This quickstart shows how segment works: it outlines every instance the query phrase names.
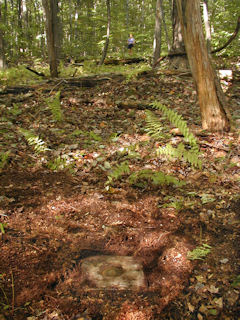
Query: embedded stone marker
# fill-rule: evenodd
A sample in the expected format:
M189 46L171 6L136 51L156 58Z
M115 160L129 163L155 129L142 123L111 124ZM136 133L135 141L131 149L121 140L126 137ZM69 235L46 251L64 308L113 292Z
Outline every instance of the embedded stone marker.
M128 256L108 256L102 255L98 256L94 256L84 259L81 264L82 276L90 289L111 289L126 290L130 289L133 290L137 290L145 286L145 278L142 266L140 262L136 258Z

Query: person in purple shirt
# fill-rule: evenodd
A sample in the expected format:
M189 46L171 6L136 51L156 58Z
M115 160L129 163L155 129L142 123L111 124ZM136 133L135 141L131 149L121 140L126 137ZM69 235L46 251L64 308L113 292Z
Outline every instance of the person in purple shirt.
M128 46L129 54L132 54L132 49L135 43L135 40L132 34L130 34L128 40Z

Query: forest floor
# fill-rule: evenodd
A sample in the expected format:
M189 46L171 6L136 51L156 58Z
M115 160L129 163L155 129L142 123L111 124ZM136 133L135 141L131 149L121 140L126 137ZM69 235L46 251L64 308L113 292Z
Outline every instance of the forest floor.
M92 87L74 86L67 81L47 82L32 86L32 90L26 93L14 94L14 90L0 96L0 144L1 148L0 195L0 319L26 319L31 320L46 319L102 319L106 320L195 319L214 319L235 320L240 319L240 247L239 243L240 203L240 90L239 72L233 80L223 80L233 117L238 127L233 133L213 134L201 130L200 112L192 79L188 73L169 72L160 69L153 73L144 73L126 80L104 76L105 80ZM184 161L156 155L156 149L169 143L175 146L184 139L169 123L159 110L154 112L161 118L164 136L160 139L149 137L146 132L146 114L143 106L148 106L156 100L181 114L197 137L201 153L202 169L195 168ZM56 93L61 90L61 113ZM168 181L159 172L176 177Z

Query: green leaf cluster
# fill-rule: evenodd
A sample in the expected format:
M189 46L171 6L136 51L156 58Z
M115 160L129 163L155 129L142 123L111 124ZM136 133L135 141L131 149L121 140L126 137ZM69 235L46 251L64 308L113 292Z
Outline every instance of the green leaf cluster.
M126 161L123 162L115 167L110 173L108 176L108 179L106 183L105 183L107 186L112 184L115 180L117 180L124 175L130 173L129 163Z
M66 169L66 168L71 170L72 168L72 164L69 164L66 159L60 156L58 156L58 157L51 161L48 161L47 163L47 167L53 171L60 171Z
M130 175L129 179L128 180L130 184L131 184L139 186L143 186L142 185L141 181L146 181L146 182L150 181L155 185L169 185L171 184L177 187L183 186L186 182L180 181L174 177L169 175L165 175L163 172L159 171L154 171L150 169L143 169Z
M11 151L6 151L8 152L1 152L0 155L0 169L3 169L5 166L7 164L10 152Z
M193 250L188 252L187 256L189 260L203 260L211 251L211 246L207 244L202 244L202 245L197 247Z

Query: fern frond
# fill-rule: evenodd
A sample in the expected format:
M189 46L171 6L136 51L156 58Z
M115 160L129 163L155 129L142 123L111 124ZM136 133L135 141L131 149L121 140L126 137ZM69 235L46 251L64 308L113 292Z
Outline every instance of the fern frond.
M186 149L183 143L178 144L177 148L173 148L169 143L164 147L160 147L157 151L157 155L166 155L170 157L179 159L183 159L188 162L193 166L201 169L202 163L198 156L200 156L199 147L196 139L194 135L190 131L185 120L178 114L174 111L163 105L157 102L152 103L152 108L158 109L162 112L164 116L168 118L170 122L180 130L184 137L184 140L190 145L190 150ZM156 138L161 138L165 136L161 133L163 129L159 120L152 112L147 110L146 113L146 129L149 135Z
M157 156L164 155L168 156L172 158L183 159L191 164L192 166L202 168L202 163L200 159L199 158L199 153L195 152L195 150L189 150L191 151L186 150L184 144L182 143L180 143L177 148L172 147L172 145L168 144L164 147L160 147L156 150Z
M188 142L190 146L195 148L195 150L199 150L197 141L193 134L191 133L187 125L187 123L182 117L182 116L167 107L156 101L152 103L152 107L156 109L159 109L169 120L174 126L178 128L183 135L185 139L186 142Z
M65 169L69 169L71 172L73 165L73 163L68 163L67 159L60 156L58 156L58 157L51 161L48 161L47 166L50 169L54 171L60 171Z
M46 101L51 111L53 117L56 121L60 121L59 122L63 120L63 114L61 108L61 103L60 96L61 92L59 90L54 97L47 98Z
M147 110L145 111L146 117L146 130L149 135L155 138L160 138L164 137L163 131L162 133L163 128L160 121L157 116L150 111L151 110Z
M150 180L155 185L169 185L171 184L178 187L184 185L185 183L172 176L168 175L165 175L163 172L159 171L154 171L150 169L143 169L130 175L128 180L130 184L134 184L139 181L142 180Z
M34 151L38 154L50 150L50 149L46 147L46 143L31 131L30 130L22 129L21 127L20 131L23 135L27 141L29 145L34 147Z
M7 164L10 153L10 151L6 151L8 152L0 152L0 169L3 169L5 166Z
M122 176L125 174L129 174L130 172L130 170L129 165L127 161L125 161L115 167L108 176L108 181L107 179L106 185L112 184L113 180L117 180Z
M192 251L188 251L187 256L188 259L191 260L203 260L211 251L211 246L207 244L202 244L202 245L197 247Z

